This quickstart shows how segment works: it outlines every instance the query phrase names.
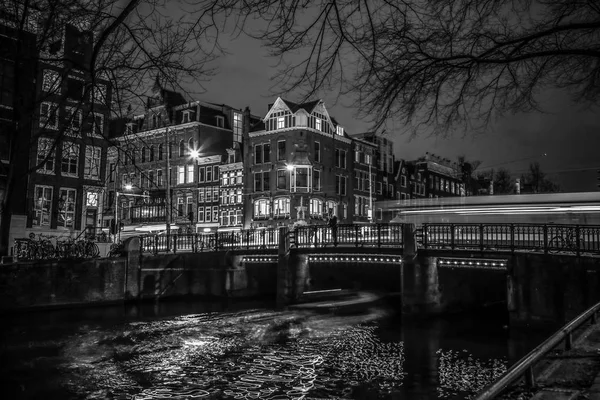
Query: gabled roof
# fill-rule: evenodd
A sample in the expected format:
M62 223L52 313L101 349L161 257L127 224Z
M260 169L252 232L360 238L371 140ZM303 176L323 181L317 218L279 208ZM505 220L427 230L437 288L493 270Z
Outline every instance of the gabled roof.
M313 101L300 104L297 104L288 100L281 98L281 99L286 105L290 110L292 113L296 113L298 110L303 109L309 114L311 114L315 107L318 105L321 100L315 100Z
M171 108L188 102L182 94L173 90L167 89L161 85L158 75L157 75L152 89L153 95L148 98L147 106L150 107L156 106L153 101L154 97L158 93L162 101L162 102L167 108Z

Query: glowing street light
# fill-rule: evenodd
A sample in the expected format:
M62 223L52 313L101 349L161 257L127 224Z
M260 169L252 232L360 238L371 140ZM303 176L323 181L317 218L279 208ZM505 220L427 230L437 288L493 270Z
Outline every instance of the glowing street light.
M197 149L193 149L191 150L190 151L190 157L194 159L195 159L199 158L200 154L200 153Z
M125 190L130 190L134 187L130 184L126 184L124 187Z

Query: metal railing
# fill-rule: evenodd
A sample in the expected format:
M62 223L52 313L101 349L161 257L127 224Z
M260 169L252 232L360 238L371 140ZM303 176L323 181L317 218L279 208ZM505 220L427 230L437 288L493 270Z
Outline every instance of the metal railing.
M567 324L511 367L495 382L489 385L477 394L474 400L487 400L492 399L498 396L511 385L524 377L526 385L529 387L535 386L535 379L533 369L537 363L541 360L552 350L557 346L564 342L566 350L571 350L573 343L573 332L587 322L591 320L592 324L597 323L597 314L600 309L600 302L590 308Z
M299 248L332 246L351 247L403 247L403 224L373 224L371 225L339 225L335 228L321 225L305 226L298 227L295 232L295 245Z
M538 251L546 253L572 253L578 256L584 253L600 253L600 226L594 225L527 224L423 224L420 234L421 239L420 246L427 249L446 248L453 249L467 249L483 251L489 250L522 251Z
M232 249L276 249L279 245L279 229L275 228L273 229L233 231L229 232L178 234L170 235L170 241L167 235L149 235L141 237L141 251L155 253L170 251L176 252L197 252L214 251ZM167 248L167 242L170 242L170 248Z
M551 253L588 254L600 254L600 226L581 225L533 224L425 224L414 233L419 248L484 251L505 251L510 252L521 251ZM290 232L292 247L302 248L319 247L360 247L395 248L404 246L403 224L372 224L366 225L352 224L338 226L333 228L325 225L312 225L300 226ZM257 230L246 230L227 232L187 234L171 234L171 251L189 251L196 252L226 249L276 249L279 243L279 228ZM167 235L151 235L142 237L142 251L155 253L167 251Z

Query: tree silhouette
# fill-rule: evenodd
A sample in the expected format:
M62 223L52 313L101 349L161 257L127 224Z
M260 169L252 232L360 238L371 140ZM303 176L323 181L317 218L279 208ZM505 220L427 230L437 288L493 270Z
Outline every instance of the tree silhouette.
M417 128L422 124L433 126L435 133L447 133L449 127L467 122L470 129L483 128L496 115L540 109L535 94L546 88L567 88L579 103L598 104L600 61L600 4L594 1L550 0L533 1L467 0L318 0L257 0L208 2L203 0L187 0L196 14L217 16L227 13L234 18L239 31L263 39L273 55L281 58L277 83L289 91L301 90L306 99L324 91L356 96L356 104L362 114L381 126L388 118L399 118ZM256 28L259 23L248 24L249 20L261 22L264 29Z
M514 183L510 173L507 169L501 168L495 173L494 180L494 194L511 194L515 192Z
M103 99L104 106L109 106L113 116L125 113L129 104L142 105L144 99L140 98L150 80L158 74L173 86L179 86L182 81L190 80L201 81L211 74L209 64L220 51L214 40L215 22L208 17L199 20L197 16L192 19L187 15L171 17L163 11L171 4L157 0L102 0L98 1L80 0L7 0L2 3L0 23L7 34L5 43L9 43L0 56L4 63L12 67L17 77L25 75L20 72L24 66L34 68L33 75L37 80L44 65L66 66L62 75L58 74L48 89L38 93L33 101L24 101L32 90L23 79L13 79L10 90L3 86L2 91L9 91L14 94L2 134L9 158L7 176L0 211L0 254L7 254L12 210L18 200L14 195L16 182L27 182L27 176L48 161L65 135L65 124L59 123L51 138L46 156L31 163L26 171L16 170L14 160L25 151L36 147L42 130L31 132L31 120L37 121L41 104L51 96L58 110L67 104L77 111L83 111L84 122L94 111L94 104L87 101L91 97L107 97L106 92L99 90L99 82L112 88L112 97ZM84 60L66 59L61 48L61 41L67 25L75 27L81 34L81 41L89 41ZM67 78L72 72L84 76L83 94L73 99ZM33 47L31 52L22 51L28 46Z

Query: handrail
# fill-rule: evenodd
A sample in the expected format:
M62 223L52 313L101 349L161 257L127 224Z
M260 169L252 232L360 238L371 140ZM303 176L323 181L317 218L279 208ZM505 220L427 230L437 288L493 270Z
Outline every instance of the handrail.
M492 399L499 395L510 385L514 383L524 375L529 386L534 386L533 366L539 361L549 352L564 340L567 349L570 349L572 345L572 333L591 318L593 323L596 323L596 314L600 309L600 303L597 303L565 325L545 341L521 359L510 368L497 380L480 391L475 398L475 400L485 400Z

